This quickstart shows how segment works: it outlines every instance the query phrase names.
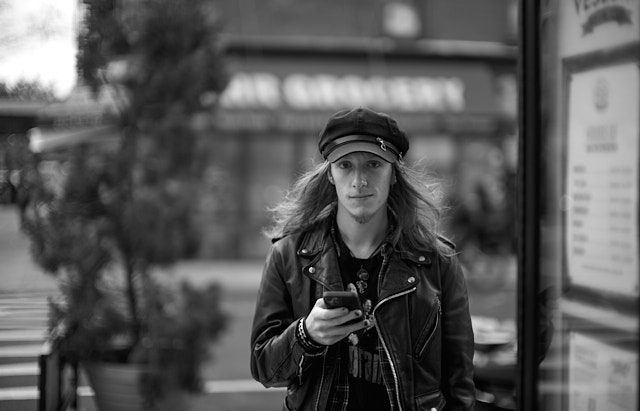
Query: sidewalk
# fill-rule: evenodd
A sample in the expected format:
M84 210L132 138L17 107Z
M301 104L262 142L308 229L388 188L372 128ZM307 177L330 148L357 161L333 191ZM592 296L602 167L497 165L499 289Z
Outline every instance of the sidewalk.
M0 262L0 295L7 292L52 291L56 289L55 281L33 262L30 252L30 244L26 234L20 231L18 212L14 206L0 206Z
M220 284L225 291L235 294L240 293L253 295L257 292L262 272L264 260L189 260L187 261L182 261L169 268L164 270L186 280L195 285L202 285L213 282Z

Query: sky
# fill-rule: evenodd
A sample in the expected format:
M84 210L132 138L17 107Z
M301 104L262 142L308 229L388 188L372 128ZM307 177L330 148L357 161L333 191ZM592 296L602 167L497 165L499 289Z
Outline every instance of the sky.
M0 0L0 81L12 85L21 80L36 82L51 88L56 96L61 99L68 95L76 81L75 59L76 51L77 4L79 0Z

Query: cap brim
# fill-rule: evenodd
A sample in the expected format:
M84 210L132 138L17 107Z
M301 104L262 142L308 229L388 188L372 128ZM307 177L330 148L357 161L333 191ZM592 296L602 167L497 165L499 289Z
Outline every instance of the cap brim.
M397 158L393 152L389 150L382 150L379 145L373 144L366 142L355 141L340 146L336 148L327 155L327 160L331 163L348 154L355 152L366 152L374 154L380 157L390 163L396 162Z

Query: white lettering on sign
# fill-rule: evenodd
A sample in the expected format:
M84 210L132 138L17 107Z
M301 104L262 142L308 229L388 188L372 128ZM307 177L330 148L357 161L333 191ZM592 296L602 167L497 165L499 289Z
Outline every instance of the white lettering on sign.
M608 6L617 5L621 5L630 6L633 4L633 0L574 0L575 9L579 13L589 13L599 8L603 8Z
M465 110L465 86L461 79L454 77L417 77L399 76L391 77L373 76L366 78L355 75L338 76L326 74L307 74L295 73L287 76L282 79L270 73L240 73L234 75L229 85L221 97L221 105L226 108L257 108L276 109L285 105L291 108L301 110L319 109L332 110L337 108L364 105L384 110L448 112Z
M623 26L627 25L632 26L634 22L633 12L631 8L635 2L628 0L574 0L576 11L582 21L581 22L583 35L590 34L598 27L607 23L613 23L619 26Z
M221 104L226 107L239 107L250 108L254 107L275 108L281 106L279 78L273 74L265 73L254 73L250 74L244 73L235 74L221 97Z

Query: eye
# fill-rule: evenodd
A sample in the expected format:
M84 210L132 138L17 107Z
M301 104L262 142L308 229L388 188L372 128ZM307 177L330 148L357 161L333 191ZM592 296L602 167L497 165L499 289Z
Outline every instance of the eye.
M379 161L375 160L371 160L370 162L369 160L369 167L373 168L377 168L382 166L382 163Z
M348 161L341 161L337 163L338 168L344 169L347 169L351 167L351 163Z

